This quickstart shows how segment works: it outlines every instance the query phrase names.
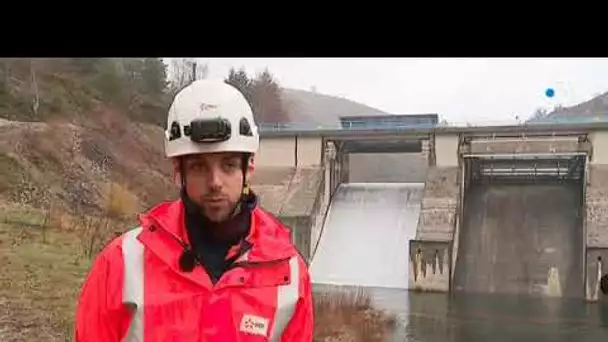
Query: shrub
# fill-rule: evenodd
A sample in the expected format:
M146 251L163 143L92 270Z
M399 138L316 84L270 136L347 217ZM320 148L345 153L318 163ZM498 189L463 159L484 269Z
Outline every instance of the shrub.
M106 187L105 202L104 206L106 214L111 218L116 219L122 219L134 214L137 210L139 205L139 200L134 194L120 184L111 181Z
M315 310L315 323L314 342L320 342L357 341L374 342L389 341L396 318L390 314L374 309L369 295L363 291L349 292L331 292L315 294L314 302Z

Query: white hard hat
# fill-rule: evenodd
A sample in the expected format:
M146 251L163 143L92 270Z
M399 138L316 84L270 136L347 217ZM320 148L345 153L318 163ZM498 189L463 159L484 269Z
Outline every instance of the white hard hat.
M247 100L239 90L220 79L205 79L195 81L184 88L176 95L168 112L167 127L165 134L165 152L167 157L173 157L191 154L219 152L243 152L256 153L259 145L258 129L255 123L252 109Z

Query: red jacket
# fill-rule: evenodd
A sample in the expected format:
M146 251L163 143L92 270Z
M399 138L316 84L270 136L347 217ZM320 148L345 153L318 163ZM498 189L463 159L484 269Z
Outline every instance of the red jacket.
M291 242L289 230L273 217L258 207L253 210L250 235L245 239L253 246L236 261L241 266L230 268L214 286L203 268L199 266L189 273L181 272L178 261L184 250L176 238L189 244L183 221L183 202L179 201L161 204L141 216L141 226L126 233L112 241L96 258L83 286L76 314L75 338L77 342L160 341L164 342L235 341L294 341L311 342L313 333L313 311L310 279L306 264Z

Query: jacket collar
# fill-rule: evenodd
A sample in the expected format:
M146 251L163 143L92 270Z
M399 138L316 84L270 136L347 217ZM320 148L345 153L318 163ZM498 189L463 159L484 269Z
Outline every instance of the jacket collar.
M190 245L184 221L184 204L181 199L170 202L163 202L147 212L140 215L140 221L144 230L139 239L145 244L153 244L156 251L168 258L179 258L184 249L182 244ZM298 253L291 242L291 234L290 229L286 227L274 216L256 205L251 214L251 228L246 240L251 246L248 257L248 261L258 263L271 262L289 258ZM165 242L160 245L159 241ZM165 236L161 237L163 232Z

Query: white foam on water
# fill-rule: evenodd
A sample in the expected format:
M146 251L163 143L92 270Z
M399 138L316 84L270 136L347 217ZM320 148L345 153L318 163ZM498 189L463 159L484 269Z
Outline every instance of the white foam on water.
M331 203L317 250L310 264L312 282L318 284L323 284L374 287L383 287L407 289L409 268L409 240L415 237L418 223L424 188L424 183L349 183L340 185Z

